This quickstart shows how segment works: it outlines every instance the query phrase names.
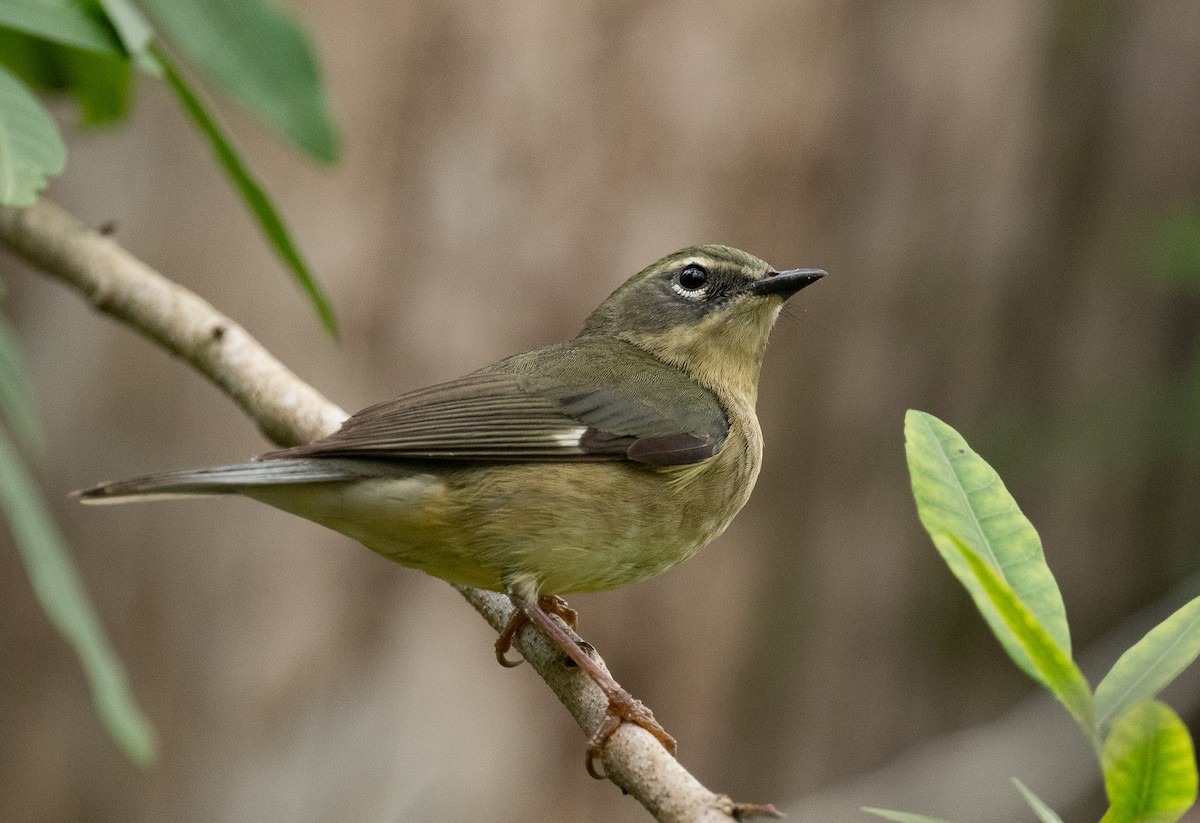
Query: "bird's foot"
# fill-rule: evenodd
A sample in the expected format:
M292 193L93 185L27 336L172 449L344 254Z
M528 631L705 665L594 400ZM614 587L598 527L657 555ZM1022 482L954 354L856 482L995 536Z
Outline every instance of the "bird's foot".
M512 668L521 664L522 659L510 660L507 655L513 640L523 626L531 621L525 609L518 606L514 611L508 623L500 634L495 644L496 660L503 666ZM578 615L577 611L569 607L565 599L557 595L546 595L538 598L537 606L545 612L559 616L573 631L577 625Z
M596 769L596 762L602 758L604 747L609 739L624 722L635 723L650 732L673 756L677 749L675 741L655 719L651 710L619 685L605 667L591 656L591 647L549 616L556 613L573 630L577 614L558 596L525 597L518 591L509 591L515 610L496 643L497 658L504 666L514 665L505 656L516 633L528 622L532 623L567 656L567 664L574 663L595 682L609 702L606 716L589 741L585 764L590 775L603 780L604 774Z
M595 767L602 756L605 744L623 722L630 722L642 727L653 735L671 755L676 755L677 745L673 737L658 723L650 709L624 689L619 687L614 693L605 688L609 701L608 711L604 719L590 740L585 753L585 762L588 773L596 779L604 779L605 775Z

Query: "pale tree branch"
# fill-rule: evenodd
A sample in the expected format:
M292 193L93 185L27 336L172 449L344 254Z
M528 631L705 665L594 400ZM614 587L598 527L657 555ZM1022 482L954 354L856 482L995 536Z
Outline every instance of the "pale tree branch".
M0 207L0 242L44 273L60 279L95 306L180 357L231 397L273 443L286 446L310 441L333 431L347 415L279 362L245 330L195 294L162 276L109 238L88 227L52 203L43 200L25 209ZM603 766L609 778L661 821L725 821L751 816L756 807L737 804L706 789L643 728L626 723L615 732L604 749ZM589 737L598 727L606 712L607 700L593 681L577 668L568 668L561 652L537 632L527 629L517 636L515 646L550 687ZM506 595L459 586L461 594L498 632L508 620L513 608Z

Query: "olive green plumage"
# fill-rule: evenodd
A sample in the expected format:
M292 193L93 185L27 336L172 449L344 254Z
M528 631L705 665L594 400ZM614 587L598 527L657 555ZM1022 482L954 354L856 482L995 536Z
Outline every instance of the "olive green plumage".
M507 358L465 377L417 391L366 409L348 419L337 433L311 444L269 453L250 463L168 473L99 486L80 494L84 502L111 502L138 497L239 493L329 527L398 562L456 583L529 594L604 590L644 579L675 565L720 534L749 497L760 468L762 440L754 410L759 372L768 336L783 300L822 275L813 269L778 272L749 254L722 245L691 247L661 259L627 281L594 311L576 339Z

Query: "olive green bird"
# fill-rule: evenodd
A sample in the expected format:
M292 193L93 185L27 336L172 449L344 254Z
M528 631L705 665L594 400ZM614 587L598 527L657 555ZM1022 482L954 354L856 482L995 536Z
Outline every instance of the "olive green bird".
M683 249L656 262L624 283L592 313L575 339L501 360L467 376L402 395L350 416L336 433L310 444L268 453L246 463L163 473L99 486L79 493L84 503L107 503L139 498L221 494L241 494L347 535L389 559L454 583L508 593L516 611L495 647L501 663L515 633L531 621L597 681L609 700L609 715L588 746L588 770L622 720L643 725L674 753L674 742L643 705L617 684L547 612L574 626L574 613L558 595L612 589L654 576L676 565L721 534L748 499L760 470L763 442L755 412L758 378L770 331L785 299L825 274L812 268L778 272L760 259L728 246L706 245Z

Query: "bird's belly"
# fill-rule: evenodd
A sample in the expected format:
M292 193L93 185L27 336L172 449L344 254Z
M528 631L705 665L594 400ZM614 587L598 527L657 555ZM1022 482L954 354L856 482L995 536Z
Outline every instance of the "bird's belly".
M712 494L719 475L703 464L685 467L686 475L619 463L521 464L431 472L342 483L253 490L251 496L347 535L386 557L451 582L501 591L517 580L534 581L541 592L561 594L611 589L656 575L682 561L720 534L744 503L754 479L722 477L737 486Z

